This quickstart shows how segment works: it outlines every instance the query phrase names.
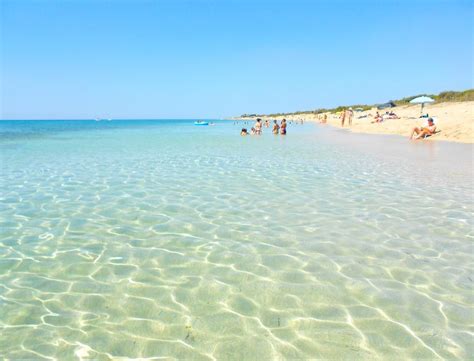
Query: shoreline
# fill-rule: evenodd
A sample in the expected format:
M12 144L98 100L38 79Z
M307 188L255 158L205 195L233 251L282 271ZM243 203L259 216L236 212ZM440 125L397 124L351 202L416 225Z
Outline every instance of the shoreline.
M281 116L271 117L269 116L237 117L232 120L238 120L251 121L261 117L262 121L275 119L279 121L284 118L288 121L304 121L326 124L339 129L346 129L351 132L356 133L387 135L399 135L408 138L410 132L413 127L425 126L426 118L419 118L420 114L420 105L405 105L388 109L378 110L374 108L366 111L354 112L352 126L346 125L342 128L339 115L335 113L306 114L300 113L294 113ZM474 101L466 101L462 102L437 103L425 106L424 113L428 113L430 117L435 117L438 133L423 140L426 141L444 141L469 144L474 144ZM388 111L392 111L400 117L397 119L386 119L380 123L372 123L377 110L381 115ZM328 122L322 123L321 120L326 114Z

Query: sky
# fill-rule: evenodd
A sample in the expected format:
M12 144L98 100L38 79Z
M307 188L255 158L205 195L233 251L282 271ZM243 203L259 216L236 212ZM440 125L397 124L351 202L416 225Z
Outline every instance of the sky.
M431 94L446 90L464 90L473 87L473 2L463 0L380 0L376 1L284 0L127 0L0 0L0 119L173 118L218 118L250 113L276 113L362 103L372 104L417 94Z

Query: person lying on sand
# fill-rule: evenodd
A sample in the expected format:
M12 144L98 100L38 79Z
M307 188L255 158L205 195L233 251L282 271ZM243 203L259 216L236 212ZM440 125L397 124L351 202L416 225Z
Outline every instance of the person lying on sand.
M388 110L383 117L385 119L399 119L399 117L392 111L388 112Z
M418 139L425 138L426 136L430 136L434 134L436 130L436 126L434 123L433 118L429 118L428 121L428 126L426 127L414 127L412 131L409 139L413 139L417 140ZM416 134L416 137L413 136Z

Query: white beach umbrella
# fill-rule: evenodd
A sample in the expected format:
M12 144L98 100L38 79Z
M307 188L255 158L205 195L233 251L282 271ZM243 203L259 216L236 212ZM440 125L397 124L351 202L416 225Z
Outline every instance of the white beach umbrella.
M435 101L435 100L429 97L425 96L422 96L415 98L410 101L411 104L421 104L421 112L423 112L424 104L427 103L431 103Z

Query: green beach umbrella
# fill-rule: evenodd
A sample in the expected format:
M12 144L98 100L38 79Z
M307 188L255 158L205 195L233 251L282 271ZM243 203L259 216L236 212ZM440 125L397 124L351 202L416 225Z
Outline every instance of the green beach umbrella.
M411 104L421 104L421 113L423 112L424 104L426 103L430 103L434 102L434 99L431 98L426 96L421 96L415 98L410 101Z

